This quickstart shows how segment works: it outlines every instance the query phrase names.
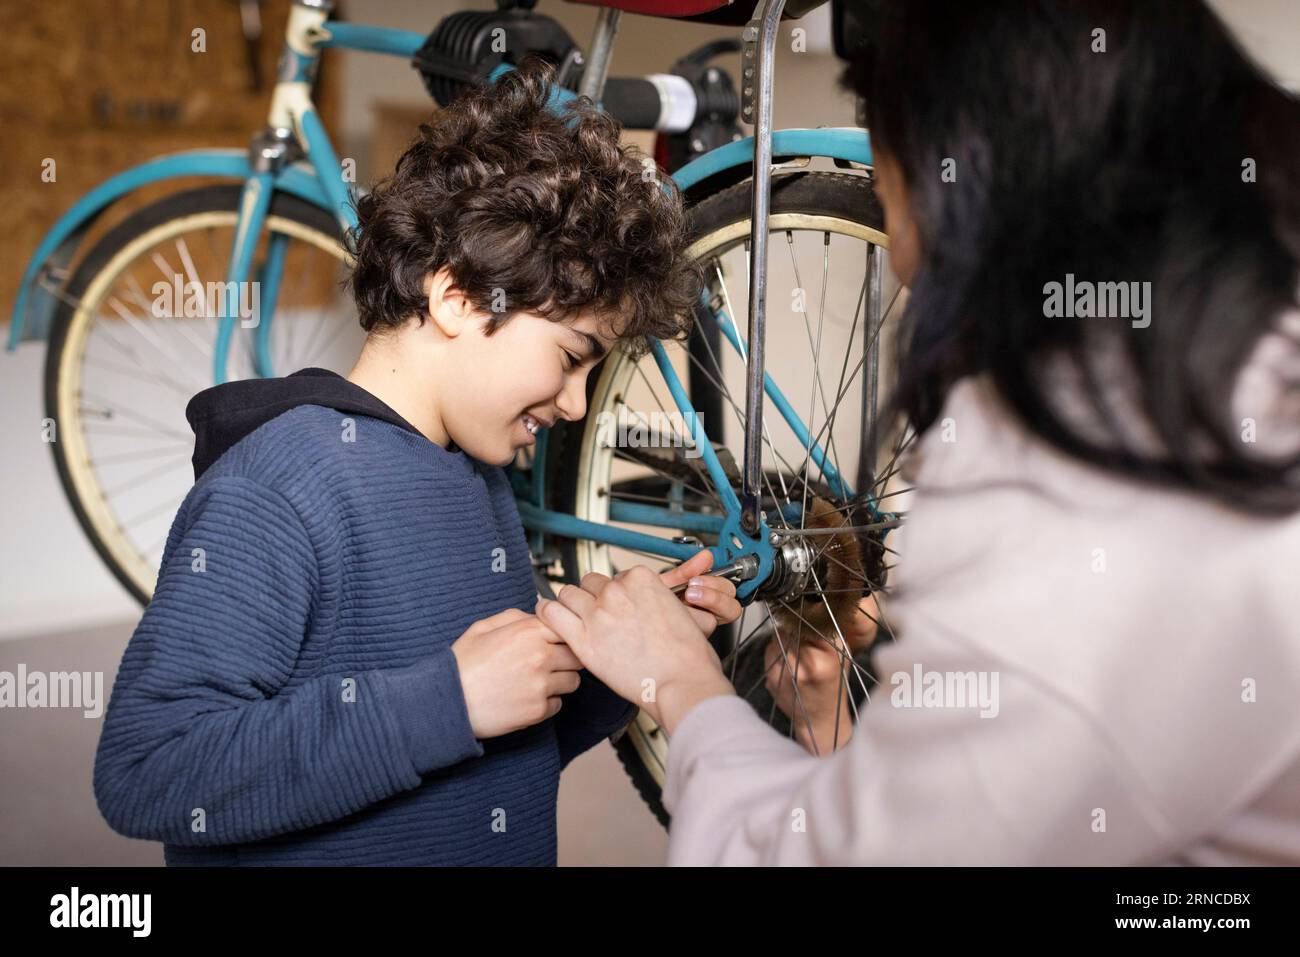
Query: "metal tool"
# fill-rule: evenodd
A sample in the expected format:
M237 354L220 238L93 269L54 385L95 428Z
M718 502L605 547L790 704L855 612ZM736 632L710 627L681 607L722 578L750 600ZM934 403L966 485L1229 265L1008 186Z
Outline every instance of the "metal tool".
M731 562L705 573L712 576L721 577L736 582L746 581L755 577L758 572L759 561L756 555L744 555L735 561ZM671 588L672 592L679 595L684 593L689 585L689 580Z

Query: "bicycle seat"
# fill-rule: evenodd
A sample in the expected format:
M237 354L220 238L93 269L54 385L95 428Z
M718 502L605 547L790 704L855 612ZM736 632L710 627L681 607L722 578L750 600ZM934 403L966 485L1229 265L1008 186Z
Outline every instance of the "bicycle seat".
M741 26L753 19L760 6L760 0L567 0L571 2L611 8L640 15L680 19L709 24ZM788 0L782 13L782 19L797 19L828 0Z

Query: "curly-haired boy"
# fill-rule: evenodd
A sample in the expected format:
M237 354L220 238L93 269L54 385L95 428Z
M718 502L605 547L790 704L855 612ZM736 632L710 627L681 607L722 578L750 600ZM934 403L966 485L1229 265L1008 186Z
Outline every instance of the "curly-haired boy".
M615 346L680 335L700 283L698 268L684 257L686 231L679 193L644 173L639 154L618 144L618 125L582 100L563 114L550 110L551 72L535 61L452 104L405 152L392 176L359 201L352 291L368 338L347 378L319 369L219 386L194 396L186 412L196 433L195 482L171 528L155 593L125 652L109 704L94 771L95 798L111 827L128 836L163 841L167 864L555 864L558 774L571 759L627 724L636 711L588 674L562 641L531 614L537 600L529 553L504 466L543 426L584 416L587 373ZM724 620L739 614L731 585L711 577L697 605ZM708 568L704 554L675 572L679 581Z

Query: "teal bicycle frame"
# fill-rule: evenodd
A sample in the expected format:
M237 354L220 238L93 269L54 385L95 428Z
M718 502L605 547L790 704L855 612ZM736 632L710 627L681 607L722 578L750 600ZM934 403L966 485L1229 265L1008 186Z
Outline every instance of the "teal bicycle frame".
M147 184L185 177L219 177L243 182L227 283L246 282L273 195L281 190L333 213L344 231L357 227L357 212L335 151L309 93L323 48L342 48L411 58L426 40L424 33L330 21L327 0L300 0L292 7L266 130L255 137L250 150L191 150L153 159L109 179L84 196L55 223L27 264L16 299L7 349L14 352L20 341L46 338L68 267L88 229L113 202ZM611 503L611 520L717 535L719 545L712 547L715 567L751 554L759 560L758 575L737 587L741 599L750 597L772 570L775 552L770 528L763 519L744 529L741 504L660 341L653 341L650 349L684 422L692 424L693 439L725 510L723 516L621 502ZM683 191L720 173L755 164L756 148L770 161L821 157L870 167L873 158L866 130L855 128L769 130L769 145L750 137L727 144L694 159L671 177ZM581 519L545 508L546 435L539 435L532 476L513 475L519 509L525 527L535 534L584 539L682 561L697 552L700 546ZM261 284L261 313L254 344L259 375L274 375L268 341L288 237L273 233L257 279ZM854 493L774 381L764 371L761 388L837 493L846 498ZM219 317L213 369L214 385L223 382L237 317L233 309ZM727 314L709 307L726 339L742 358L755 356ZM576 94L558 89L553 98L557 110ZM491 76L492 81L511 68L501 65Z

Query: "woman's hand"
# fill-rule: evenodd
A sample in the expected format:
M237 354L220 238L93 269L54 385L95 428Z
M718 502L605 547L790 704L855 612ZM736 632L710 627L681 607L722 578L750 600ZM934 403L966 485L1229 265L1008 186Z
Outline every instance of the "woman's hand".
M844 746L852 736L853 726L849 700L856 681L850 655L869 646L876 639L878 610L874 597L869 596L860 602L853 618L839 624L848 648L847 655L835 635L833 643L817 635L799 637L788 631L778 640L775 635L764 650L765 686L779 708L792 722L795 739L810 753L827 754Z
M670 734L691 708L703 699L735 691L722 672L721 662L706 638L719 619L713 612L688 607L672 593L662 577L644 566L637 566L612 579L596 573L584 576L581 588L568 584L560 590L557 602L539 599L538 614L568 645L584 666L622 698L637 704ZM690 568L681 580L689 579L697 571ZM730 607L723 601L724 615Z
M670 588L689 581L689 585L682 597L688 604L702 610L703 614L692 614L706 635L711 633L717 625L730 623L740 619L743 610L736 597L736 585L727 579L705 574L712 565L713 557L709 550L704 549L682 564L660 574L662 582Z

